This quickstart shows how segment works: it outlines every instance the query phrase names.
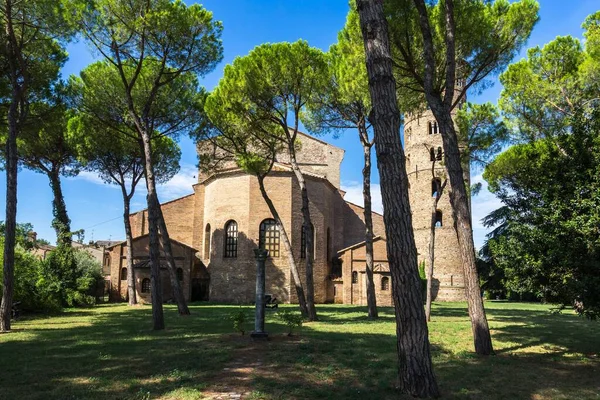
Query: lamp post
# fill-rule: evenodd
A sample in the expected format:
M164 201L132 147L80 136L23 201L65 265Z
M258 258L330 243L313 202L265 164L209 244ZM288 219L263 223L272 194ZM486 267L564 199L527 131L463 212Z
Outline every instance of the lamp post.
M256 279L256 299L255 303L256 307L255 312L255 328L251 335L253 339L268 339L268 333L264 331L265 309L265 262L268 255L268 251L264 249L254 249L257 270Z

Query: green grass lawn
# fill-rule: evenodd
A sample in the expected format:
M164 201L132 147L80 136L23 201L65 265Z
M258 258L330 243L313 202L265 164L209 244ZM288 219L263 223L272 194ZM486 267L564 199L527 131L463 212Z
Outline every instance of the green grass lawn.
M392 308L381 308L379 321L374 322L367 320L365 307L328 305L318 307L320 322L305 324L298 336L287 338L285 328L271 311L267 313L267 327L272 340L262 343L255 343L234 333L228 315L238 307L207 304L193 304L190 317L178 317L174 306L165 306L167 330L158 332L151 331L151 310L148 305L131 309L123 305L104 305L89 309L73 309L52 317L25 317L14 324L14 333L0 335L0 399L194 399L209 398L211 393L231 390L246 393L245 399L398 399L394 386L396 368L395 327ZM465 303L434 304L433 319L429 326L436 374L444 397L467 399L600 399L600 323L585 320L569 313L550 314L550 306L535 304L487 302L487 309L497 356L483 358L472 354L470 326ZM247 307L249 325L251 331L253 310Z

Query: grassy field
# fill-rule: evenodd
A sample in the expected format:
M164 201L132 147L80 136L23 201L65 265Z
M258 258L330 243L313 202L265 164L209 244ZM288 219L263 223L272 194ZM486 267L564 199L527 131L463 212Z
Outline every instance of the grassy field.
M52 317L26 317L14 324L15 332L0 336L0 399L196 399L209 398L223 392L241 393L244 399L386 399L399 398L393 387L396 367L393 309L381 308L381 320L374 322L365 319L365 308L348 306L319 306L320 322L306 324L298 335L287 337L283 326L272 312L268 312L267 327L272 340L258 344L233 332L229 314L238 307L195 303L190 317L178 317L174 306L165 306L167 330L158 333L151 330L151 307L145 306L132 309L122 305L108 305L87 309L73 309ZM487 309L497 356L484 358L472 354L469 320L464 303L435 304L430 330L435 369L444 398L477 399L600 399L600 323L587 321L569 313L551 314L548 306L535 304L487 302ZM253 309L247 308L250 331Z

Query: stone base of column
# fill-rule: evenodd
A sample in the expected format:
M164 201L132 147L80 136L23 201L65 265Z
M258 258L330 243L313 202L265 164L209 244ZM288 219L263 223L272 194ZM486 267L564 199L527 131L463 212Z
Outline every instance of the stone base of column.
M250 337L254 340L259 340L261 341L268 340L268 333L266 332L252 332L250 335Z

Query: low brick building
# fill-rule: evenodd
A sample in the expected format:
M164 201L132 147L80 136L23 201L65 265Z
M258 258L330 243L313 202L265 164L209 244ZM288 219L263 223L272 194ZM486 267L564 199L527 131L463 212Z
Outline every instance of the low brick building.
M288 256L279 231L260 193L257 178L242 171L234 165L229 164L209 174L201 173L190 195L162 204L162 209L169 232L180 258L178 262L183 273L184 293L188 300L208 299L219 302L242 303L254 301L255 288L255 264L253 250L260 245L271 251L266 270L266 290L282 302L296 302L296 295L288 263ZM340 167L344 154L343 150L306 134L299 134L300 144L297 159L305 178L309 195L311 219L314 229L314 278L315 300L320 303L335 302L365 304L366 294L362 288L363 277L353 284L353 272L364 276L364 247L363 243L365 231L362 208L344 200L344 192L340 187ZM266 190L282 219L291 244L291 250L298 263L301 277L304 281L305 247L303 237L300 189L286 157L283 153L278 158L273 170L265 180ZM142 291L143 283L150 271L140 263L148 263L147 238L148 228L147 209L131 215L134 243L134 258L136 265L136 284L142 299L149 299ZM121 279L125 262L125 243L112 247L110 252L111 278L115 298L123 299L126 294L126 281ZM377 277L382 279L389 274L385 246L383 216L373 212L374 234L380 236L375 243ZM389 279L386 287L379 280L378 300L381 305L391 305L391 288ZM165 299L171 298L165 270L164 283Z

